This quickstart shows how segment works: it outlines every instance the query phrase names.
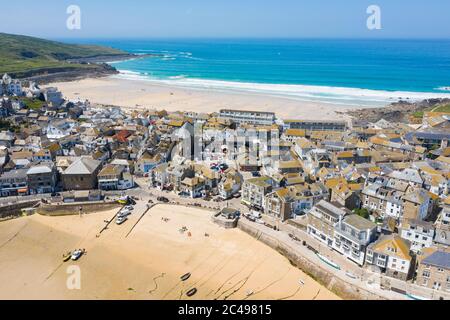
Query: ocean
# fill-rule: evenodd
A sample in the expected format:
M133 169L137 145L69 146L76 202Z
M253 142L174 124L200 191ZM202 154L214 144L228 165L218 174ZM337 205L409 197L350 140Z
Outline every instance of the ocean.
M336 104L351 105L381 105L401 99L406 100L418 100L426 98L450 97L450 40L378 40L274 39L200 39L178 40L145 40L141 39L113 40L84 39L71 42L105 45L137 54L155 54L159 56L110 63L122 72L118 77L129 79L138 79L179 86L203 89L232 90L267 94L273 96L283 96L303 101L318 101Z

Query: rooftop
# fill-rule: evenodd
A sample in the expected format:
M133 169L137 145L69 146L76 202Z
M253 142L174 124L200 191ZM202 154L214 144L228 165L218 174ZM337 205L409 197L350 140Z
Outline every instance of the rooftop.
M423 264L431 265L437 267L443 268L448 270L449 268L450 270L450 252L436 251L424 259L422 261Z

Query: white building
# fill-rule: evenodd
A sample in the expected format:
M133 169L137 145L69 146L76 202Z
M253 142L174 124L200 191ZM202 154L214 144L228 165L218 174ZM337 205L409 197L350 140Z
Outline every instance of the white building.
M395 219L400 219L403 213L403 206L402 197L403 193L401 192L395 191L391 191L385 199L386 203L385 216L394 218Z
M238 110L222 109L218 117L232 120L234 122L241 124L267 125L271 125L275 123L276 118L275 113L271 112L251 111Z
M374 243L370 244L367 249L366 256L366 263L378 267L381 272L385 272L387 276L403 280L407 280L411 275L413 258L410 254L410 242L401 238L401 237L395 234L387 236L383 236Z
M308 220L307 229L307 233L313 237L329 246L331 248L333 247L334 239L334 230L335 226L343 220L344 216L352 213L346 209L337 204L330 203L324 200L322 200L311 209L307 214Z
M409 220L409 219L402 222L400 229L400 236L404 239L410 241L411 245L411 251L416 253L425 248L431 247L433 244L433 239L435 234L435 230L433 224L429 222L418 220Z
M356 263L361 266L364 264L366 249L368 245L376 239L377 225L370 221L364 218L354 214L347 216L336 225L334 231L334 236L333 249L334 249Z
M20 81L12 79L9 75L6 74L5 73L0 81L0 85L2 93L3 94L7 94L11 95L22 96L24 92L23 88L22 90L22 85Z

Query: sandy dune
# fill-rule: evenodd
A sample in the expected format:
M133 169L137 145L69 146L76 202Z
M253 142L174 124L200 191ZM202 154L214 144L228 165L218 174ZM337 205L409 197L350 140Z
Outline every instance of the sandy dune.
M239 230L229 230L221 229L210 221L210 212L198 209L181 207L157 206L148 212L127 237L126 236L138 218L137 214L121 226L113 224L99 237L95 237L105 224L105 220L115 215L113 211L82 216L48 217L36 215L0 223L0 299L98 299L190 299L184 294L191 288L198 288L195 299L245 299L249 291L254 292L251 299L337 299L336 296L294 267L278 253ZM67 290L67 268L71 265L79 265L81 272L81 290ZM62 262L61 256L66 251L75 248L85 248L88 253L77 262ZM180 281L180 275L192 272L191 278L185 282ZM191 235L178 231L183 226L187 227ZM299 285L299 279L304 279L305 285ZM164 222L161 217L168 217L170 221Z
M351 109L357 109L361 107L337 105L315 102L305 102L292 99L248 92L224 91L216 89L194 89L172 86L141 80L131 80L109 77L96 79L87 79L71 82L59 82L48 85L58 87L66 98L73 100L88 100L95 103L114 105L135 109L164 109L168 111L176 111L211 112L218 111L223 108L227 108L244 110L273 111L280 117L286 119L348 119L348 116L335 113Z

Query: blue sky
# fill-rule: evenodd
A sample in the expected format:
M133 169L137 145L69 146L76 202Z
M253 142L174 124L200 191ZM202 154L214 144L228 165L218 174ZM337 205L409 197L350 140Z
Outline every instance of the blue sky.
M449 0L266 0L129 0L125 1L107 0L23 0L21 1L3 1L1 6L0 31L9 33L24 34L49 38L95 38L178 37L280 37L373 38L450 38ZM380 6L382 15L382 30L369 31L366 26L367 15L366 8L373 4ZM66 8L73 3L81 8L81 30L67 30L66 25Z

